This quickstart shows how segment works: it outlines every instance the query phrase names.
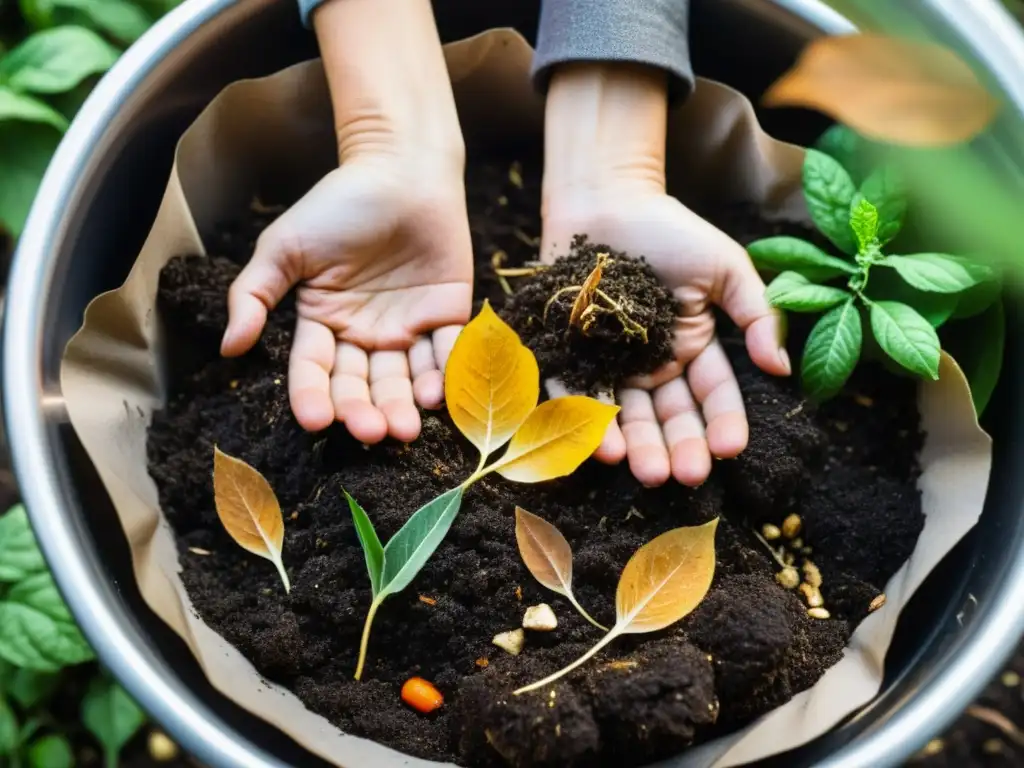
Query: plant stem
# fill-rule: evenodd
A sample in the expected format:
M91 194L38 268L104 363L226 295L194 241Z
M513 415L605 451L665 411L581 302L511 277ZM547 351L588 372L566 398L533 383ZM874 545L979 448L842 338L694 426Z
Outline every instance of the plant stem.
M605 627L592 618L583 608L572 594L568 592L567 597L571 603L587 621L599 629L605 632L609 632L609 629Z
M364 666L372 623L378 608L385 596L378 596L371 604L364 625L361 641L357 667L354 678L356 681L360 680Z
M279 573L286 591L286 594L290 593L290 581L288 576L280 554L279 552L273 561Z
M516 690L513 695L517 695L541 688L557 680L569 672L580 666L595 655L621 633L621 625L617 624L590 650L578 659L561 670L537 682Z

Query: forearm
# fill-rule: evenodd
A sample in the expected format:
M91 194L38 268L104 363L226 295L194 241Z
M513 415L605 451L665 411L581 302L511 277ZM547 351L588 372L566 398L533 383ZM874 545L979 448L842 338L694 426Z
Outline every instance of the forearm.
M445 61L429 0L329 0L318 7L313 18L331 94L340 157L342 161L368 154L388 153L457 165L460 172L464 161L464 147Z
M626 195L632 189L638 191L665 191L665 155L668 103L668 75L662 70L647 66L622 63L577 63L557 66L552 75L546 101L543 200L544 209L567 197L575 197L613 188Z

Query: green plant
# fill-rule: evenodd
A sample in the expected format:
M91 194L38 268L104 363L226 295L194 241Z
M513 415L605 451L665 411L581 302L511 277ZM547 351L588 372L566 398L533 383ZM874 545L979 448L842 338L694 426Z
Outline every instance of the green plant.
M825 135L825 147L842 156L848 165L866 176L859 186L840 161L820 150L808 150L803 168L804 197L814 225L843 256L834 256L808 241L784 236L767 238L748 245L749 254L760 269L779 273L768 287L766 296L772 305L791 312L824 313L807 338L801 367L804 389L812 398L822 400L834 396L849 378L866 346L862 315L881 351L901 368L920 377L937 379L941 345L937 329L953 317L981 314L998 298L999 281L990 267L964 257L929 251L900 255L887 253L888 247L904 226L908 205L906 195L891 166L865 167L853 134L836 131ZM1002 349L1002 338L990 340L985 346ZM985 404L975 399L980 413Z
M125 46L133 42L161 15L176 5L178 0L20 0L20 17L10 30L0 26L0 229L18 238L43 175L70 120L91 89L94 80L113 64Z
M12 768L69 768L75 763L70 739L78 735L79 727L54 714L50 703L67 701L69 685L77 684L90 669L81 665L93 659L93 654L74 623L47 569L38 549L24 510L19 504L0 517L0 765ZM103 748L108 768L117 766L119 750L141 727L145 715L119 686L97 673L81 703L81 721Z

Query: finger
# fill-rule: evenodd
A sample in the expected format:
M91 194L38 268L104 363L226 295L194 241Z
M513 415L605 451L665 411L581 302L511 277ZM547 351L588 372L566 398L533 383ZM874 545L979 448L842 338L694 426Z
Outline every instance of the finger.
M335 411L330 394L331 387L330 376L334 363L335 341L333 333L324 325L301 317L297 322L290 358L288 380L290 403L299 424L308 431L318 431L326 428L334 421Z
M628 387L648 390L653 390L668 382L681 376L683 372L683 364L677 359L666 364L652 373L629 378L626 383Z
M419 435L421 424L419 413L415 406L407 354L400 351L379 351L371 354L369 360L369 375L371 399L376 407L386 417L388 433L394 438L404 442L412 441Z
M648 487L660 486L666 482L670 475L670 464L668 452L656 416L650 395L645 391L637 389L624 389L618 394L621 410L619 415L621 428L626 445L626 453L632 473L644 485Z
M704 423L688 386L682 378L676 378L657 389L653 395L654 407L669 454L672 476L680 483L692 487L700 486L710 474L712 461L705 433Z
M747 446L749 431L742 396L734 372L720 343L716 338L688 367L688 381L694 397L701 405L705 421L708 444L712 454L719 458L733 458Z
M450 325L439 328L433 333L432 340L436 364L438 369L443 373L445 370L447 362L456 341L463 327L462 325Z
M245 353L256 343L265 325L268 311L274 308L300 278L291 249L281 232L285 232L280 219L259 237L253 256L233 282L228 291L228 324L222 339L221 354L228 357L238 356Z
M439 408L444 398L443 375L437 366L432 340L427 337L420 337L409 350L408 360L415 402L424 408L431 409Z
M764 371L773 375L788 376L791 372L791 364L784 345L781 314L770 306L765 296L765 286L746 252L738 244L730 242L730 247L735 249L726 261L729 266L726 271L720 298L718 302L738 327L745 331L748 351L755 364Z
M344 424L353 437L367 444L379 443L387 435L387 423L383 414L372 404L368 380L369 366L367 354L361 347L345 342L337 343L334 372L331 381L331 393L336 419Z

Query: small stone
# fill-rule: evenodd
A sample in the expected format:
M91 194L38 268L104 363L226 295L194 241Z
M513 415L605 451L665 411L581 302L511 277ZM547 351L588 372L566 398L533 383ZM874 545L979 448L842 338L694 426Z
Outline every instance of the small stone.
M522 628L536 631L553 631L557 626L557 619L551 607L545 603L528 607L524 615L522 623Z
M999 739L991 738L982 743L982 751L987 754L991 755L1000 754L1003 750L1003 744Z
M809 608L821 608L824 604L823 598L819 590L807 582L801 584L799 589L805 600Z
M867 408L873 407L875 401L870 397L860 394L856 394L853 398L857 404Z
M520 653L525 643L525 632L521 629L518 629L501 633L494 636L492 643L511 655L516 656Z
M155 730L149 733L147 745L150 757L156 762L170 762L176 759L179 755L180 750L175 742L162 732Z
M920 755L926 757L934 756L942 752L944 748L944 743L942 739L938 738L932 740L926 744L926 746L921 750Z
M497 202L499 206L504 207L508 205L508 199L505 195L498 196Z
M869 612L873 612L879 609L885 605L886 601L886 596L883 592L874 598L869 605Z
M803 548L803 541L800 537L793 540L791 545L795 550L799 550Z
M1001 677L1002 684L1006 687L1015 687L1019 685L1021 680L1018 674L1013 671L1005 671Z
M188 550L192 553L196 555L203 556L209 556L213 554L210 551L199 547L189 547Z
M822 577L819 569L814 563L808 560L803 564L802 568L804 575L804 580L811 586L817 589L821 587L822 583Z
M828 610L822 607L813 607L808 609L807 614L812 618L822 620L830 619L830 614Z
M769 541L777 540L781 537L782 533L778 526L771 524L766 524L762 526L762 534L765 539Z
M795 589L800 583L800 576L796 569L792 567L787 567L776 573L775 577L778 583L785 589Z
M799 515L795 514L790 514L783 522L781 531L784 537L788 539L794 539L800 534L802 526L802 521Z

